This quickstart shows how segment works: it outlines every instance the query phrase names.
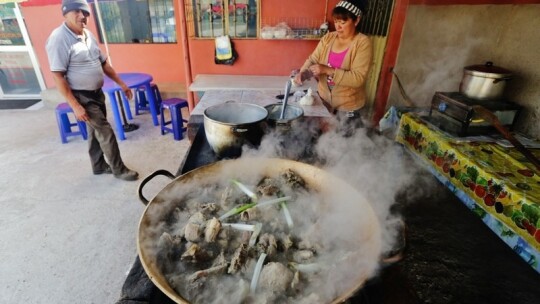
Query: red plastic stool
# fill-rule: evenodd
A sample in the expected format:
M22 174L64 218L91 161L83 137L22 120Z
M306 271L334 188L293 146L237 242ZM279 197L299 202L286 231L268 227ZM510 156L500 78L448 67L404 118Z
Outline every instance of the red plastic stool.
M179 98L170 98L162 101L160 108L161 126L161 134L163 135L166 133L173 133L175 140L183 140L183 133L186 129L183 124L189 122L182 117L181 109L189 106L186 100ZM165 121L164 110L169 110L171 121ZM171 125L171 128L166 126Z
M62 143L64 144L68 142L67 137L81 135L85 141L87 138L87 134L86 123L82 121L77 121L72 123L69 118L68 114L73 112L72 108L70 107L68 103L64 102L57 105L56 110L56 116L61 138ZM78 126L78 131L72 130L73 126Z

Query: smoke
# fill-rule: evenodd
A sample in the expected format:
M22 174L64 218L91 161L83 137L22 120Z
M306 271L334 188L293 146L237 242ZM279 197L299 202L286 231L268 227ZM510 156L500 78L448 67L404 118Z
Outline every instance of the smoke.
M278 130L270 133L264 137L258 149L244 149L243 155L266 157L283 157L302 161L306 159L308 163L316 165L342 179L359 191L367 200L377 215L382 231L382 252L389 252L401 244L402 219L400 214L392 211L397 203L414 201L414 197L421 197L423 189L430 187L411 187L419 184L423 185L429 184L432 180L403 150L393 139L378 135L369 126L357 129L351 132L344 123L331 117L322 123L322 128L330 128L319 136L316 132L321 129L321 123L312 121L293 124L290 129L284 132Z
M239 179L252 187L264 176L276 176L293 166L316 193L295 193L296 198L288 207L295 222L292 235L310 248L317 248L316 262L321 268L319 273L308 279L309 283L302 286L303 302L327 303L340 297L344 299L353 295L354 291L367 279L376 275L385 252L391 251L399 241L401 225L400 215L391 210L399 196L415 195L409 188L423 176L404 155L400 147L392 139L375 135L370 128L363 128L352 131L334 118L321 123L313 120L296 121L289 126L277 128L265 135L257 149L244 146L241 160L217 163L212 166L193 171L165 187L152 202L151 207L146 210L139 237L141 258L144 264L152 264L178 293L194 302L261 303L265 301L286 303L292 300L262 288L254 295L249 293L248 285L253 273L255 264L252 259L238 274L204 277L204 287L186 287L186 276L199 269L189 264L178 262L178 258L190 244L180 240L184 226L189 216L203 204L211 202L223 204L215 192L222 193L232 179ZM263 217L260 222L269 223L273 227L287 227L286 220L273 205L264 210L259 210ZM272 157L297 160L302 163L286 161L271 161ZM219 215L232 207L222 205ZM281 233L278 228L276 239Z

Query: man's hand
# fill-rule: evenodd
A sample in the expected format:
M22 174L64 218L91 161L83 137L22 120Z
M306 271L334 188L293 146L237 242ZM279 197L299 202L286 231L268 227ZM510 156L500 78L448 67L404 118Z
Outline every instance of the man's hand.
M133 93L131 89L124 84L122 84L121 87L123 91L128 99L129 100L131 100L133 97Z
M87 122L89 119L89 117L84 107L77 103L77 105L73 107L72 108L76 117L77 120Z

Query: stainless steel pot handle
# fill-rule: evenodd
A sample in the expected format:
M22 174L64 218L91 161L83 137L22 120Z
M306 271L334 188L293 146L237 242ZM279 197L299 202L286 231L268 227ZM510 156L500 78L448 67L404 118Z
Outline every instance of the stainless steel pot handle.
M512 79L512 77L504 77L500 78L494 79L493 83L495 84L502 81L508 81Z
M173 174L166 170L162 169L161 169L152 173L142 180L138 187L138 194L139 198L141 201L145 206L148 204L149 200L144 197L143 193L143 189L146 184L155 177L159 175L163 175L170 178L171 180L175 178Z

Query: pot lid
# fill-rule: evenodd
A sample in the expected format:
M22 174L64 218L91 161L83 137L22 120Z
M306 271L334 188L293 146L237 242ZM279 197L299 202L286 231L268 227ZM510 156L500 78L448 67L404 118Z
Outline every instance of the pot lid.
M465 67L464 70L471 73L473 75L478 76L495 78L508 77L512 76L512 72L506 69L493 65L493 62L489 61L482 65L473 65Z

